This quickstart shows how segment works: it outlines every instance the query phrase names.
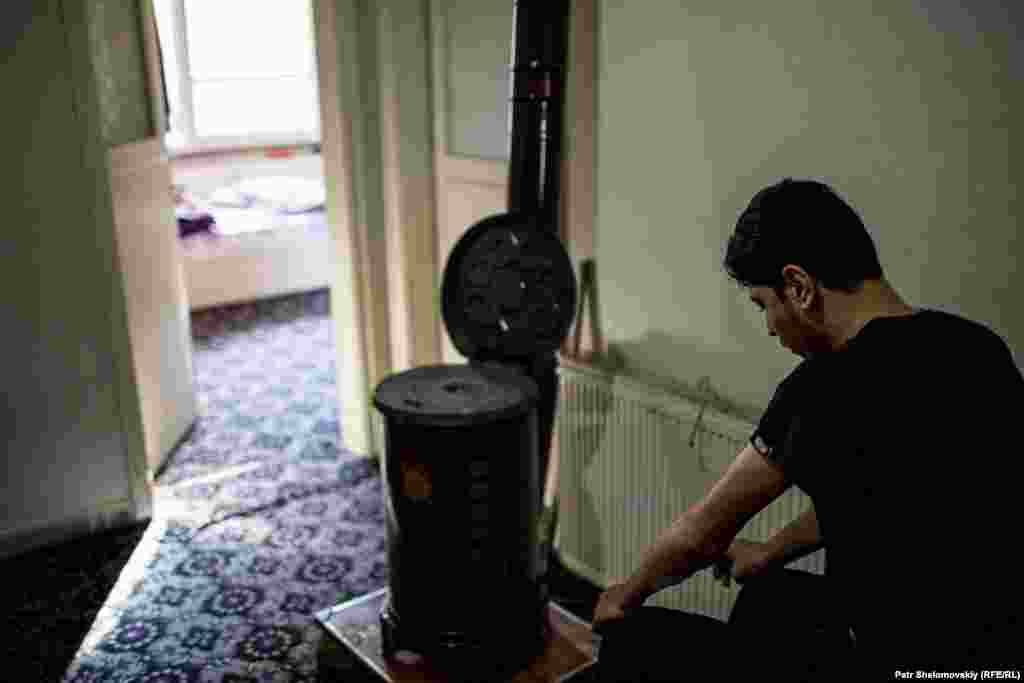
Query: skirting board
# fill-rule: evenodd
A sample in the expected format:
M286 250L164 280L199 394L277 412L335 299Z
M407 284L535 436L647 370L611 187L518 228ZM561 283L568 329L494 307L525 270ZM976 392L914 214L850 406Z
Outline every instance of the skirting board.
M99 503L66 518L28 525L0 533L0 560L103 531L125 527L142 521L149 516L138 516L130 498L120 498Z

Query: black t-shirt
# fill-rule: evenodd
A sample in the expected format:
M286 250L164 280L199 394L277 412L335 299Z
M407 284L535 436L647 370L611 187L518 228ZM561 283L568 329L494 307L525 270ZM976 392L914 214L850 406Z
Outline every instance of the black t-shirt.
M812 498L826 549L827 575L834 579L861 652L889 664L937 664L946 659L958 662L999 640L1020 612L1020 580L1015 559L1024 489L1017 477L1022 441L1016 427L1024 414L1024 380L1005 342L987 327L952 314L926 309L911 315L871 319L843 350L803 360L779 385L751 440L753 446L784 469L789 479Z

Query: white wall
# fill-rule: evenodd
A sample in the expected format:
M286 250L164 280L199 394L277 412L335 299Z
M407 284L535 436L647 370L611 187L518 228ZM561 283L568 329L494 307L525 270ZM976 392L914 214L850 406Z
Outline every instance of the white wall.
M4 105L4 121L18 134L8 136L2 167L6 233L0 260L4 323L2 369L5 396L3 490L0 506L0 556L99 526L147 514L141 422L136 397L115 241L113 218L95 82L87 60L88 42L80 4L47 0L13 5L6 12L0 39L0 82L4 91L19 94Z
M738 410L756 416L783 375L799 361L768 338L762 318L721 269L724 246L739 213L756 191L786 175L827 181L859 211L875 240L888 278L912 305L948 310L981 321L1006 338L1020 361L1024 348L1020 223L1024 212L1018 192L1024 96L1020 83L1022 9L1005 2L791 0L784 3L723 3L699 0L676 3L631 3L607 0L600 3L596 256L603 315L610 341L634 369L694 384L708 374L715 389L739 403Z

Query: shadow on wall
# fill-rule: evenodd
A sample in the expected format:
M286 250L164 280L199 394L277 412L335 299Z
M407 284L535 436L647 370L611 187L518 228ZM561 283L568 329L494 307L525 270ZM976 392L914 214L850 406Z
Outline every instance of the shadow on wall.
M615 568L608 566L615 534L607 529L610 511L617 510L631 519L669 521L682 502L699 499L720 473L709 466L708 459L720 463L724 446L730 458L735 454L733 442L725 443L705 430L694 430L692 422L656 412L648 406L616 398L615 384L620 378L690 398L697 406L707 401L707 409L750 423L755 422L762 410L722 397L709 373L686 381L673 376L669 360L676 369L690 364L704 374L730 360L721 357L697 364L691 360L708 355L699 344L661 332L651 332L630 342L609 345L606 354L588 356L582 364L582 375L562 385L560 439L570 457L562 457L561 472L562 485L560 495L573 512L573 523L577 527L571 552L588 568L604 573ZM635 458L648 459L641 472L629 463ZM647 359L640 363L629 363L626 359ZM660 367L652 359L662 359ZM569 358L562 365L574 364Z
M589 486L574 484L584 481L602 447L614 407L612 391L592 391L572 383L563 385L559 411L563 414L559 424L559 440L569 445L576 457L560 457L560 481L575 483L560 486L559 496L563 504L577 510L578 524L587 529L598 529L600 523L594 498ZM599 534L587 534L585 544L576 551L585 567L604 569L605 549ZM589 366L600 371L598 382L602 389L611 383L618 362L605 354L599 357L591 356L586 360Z
M717 350L697 341L658 330L648 330L642 337L609 344L609 356L616 360L624 373L648 384L688 397L699 405L707 400L708 409L751 423L758 421L766 406L758 406L729 397L723 389L721 375L736 364L736 351ZM684 378L679 375L688 368L692 369Z

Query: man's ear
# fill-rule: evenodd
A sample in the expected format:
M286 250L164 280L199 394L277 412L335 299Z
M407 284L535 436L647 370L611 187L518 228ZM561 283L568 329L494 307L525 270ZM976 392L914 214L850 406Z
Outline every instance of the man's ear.
M815 279L799 266L787 265L783 271L786 292L794 305L805 310L809 309L814 302L815 288Z

